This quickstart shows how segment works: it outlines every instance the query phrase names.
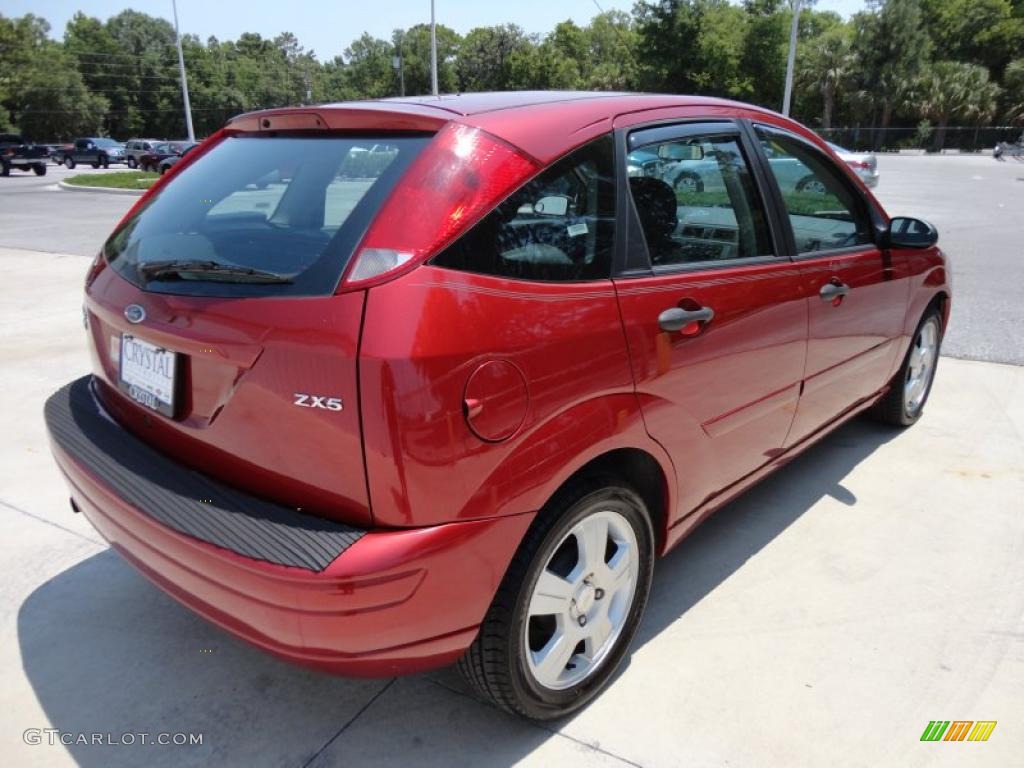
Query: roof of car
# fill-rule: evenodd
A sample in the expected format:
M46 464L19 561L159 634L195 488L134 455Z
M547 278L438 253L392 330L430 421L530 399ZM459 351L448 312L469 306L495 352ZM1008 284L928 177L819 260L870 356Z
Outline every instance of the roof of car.
M609 131L616 120L625 115L644 113L654 119L660 119L659 111L693 107L699 115L731 116L742 113L781 118L769 110L748 104L706 96L588 91L509 91L417 96L335 103L261 111L238 116L229 121L227 128L240 131L316 129L436 131L450 121L467 123L498 136L544 162L554 159L570 149Z

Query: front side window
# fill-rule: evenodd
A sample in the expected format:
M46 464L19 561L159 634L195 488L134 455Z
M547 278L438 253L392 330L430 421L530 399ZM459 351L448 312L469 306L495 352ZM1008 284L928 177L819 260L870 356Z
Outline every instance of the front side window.
M758 133L770 167L779 187L792 227L798 253L807 253L866 244L872 242L870 221L863 202L827 157L797 139L759 128Z
M387 137L389 151L370 152L381 143L381 137L307 136L241 136L225 138L170 182L111 236L104 248L106 259L119 274L145 290L166 293L225 296L292 295L321 295L332 293L364 230L404 170L430 139L423 136ZM168 144L158 144L157 153L172 154Z
M764 212L745 158L736 137L688 137L636 148L627 157L630 189L653 266L670 266L723 261L771 255L772 251Z
M464 235L431 261L435 265L457 270L516 279L539 281L579 281L610 278L614 232L614 200L613 147L611 137L605 136L571 153L516 191Z

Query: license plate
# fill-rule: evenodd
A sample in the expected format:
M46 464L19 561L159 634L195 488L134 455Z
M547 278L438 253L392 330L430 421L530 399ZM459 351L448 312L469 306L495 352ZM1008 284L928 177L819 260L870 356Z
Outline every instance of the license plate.
M149 408L169 416L174 416L174 403L176 356L174 352L162 348L126 333L121 335L120 362L120 387L132 399Z

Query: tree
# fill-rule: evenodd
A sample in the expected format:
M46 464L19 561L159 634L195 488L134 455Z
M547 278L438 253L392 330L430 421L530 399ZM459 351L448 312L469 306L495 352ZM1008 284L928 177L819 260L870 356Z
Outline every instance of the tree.
M344 55L346 63L346 77L349 87L362 98L380 98L397 94L398 90L393 69L392 58L394 54L394 46L388 41L372 37L369 33L365 33L345 50Z
M957 117L982 121L994 114L999 91L998 86L990 82L988 71L984 66L952 61L940 61L932 64L928 71L920 77L917 86L917 94L921 116L936 120L933 149L937 151L943 148L949 120Z
M837 98L847 86L856 70L856 58L853 51L852 36L846 26L838 26L825 32L807 46L808 51L801 63L799 80L818 91L822 100L821 123L823 129L831 129Z
M923 16L918 0L870 0L870 10L855 15L853 20L855 31L854 48L861 71L860 85L863 91L872 95L872 101L881 107L880 127L884 130L889 127L895 110L913 87L930 58L931 42L923 23ZM876 140L876 148L881 144L880 134Z
M747 17L747 29L741 68L752 85L749 100L778 110L782 105L785 83L786 58L788 47L788 32L792 16L788 13L782 13L782 0L744 0L744 7Z
M396 30L393 36L393 43L396 53L402 53L405 85L405 93L409 95L430 94L432 90L430 45L430 26L425 24L418 24L406 30ZM436 30L438 75L438 87L440 93L451 93L458 89L458 81L455 69L455 62L461 38L454 30L443 25L437 25ZM397 70L394 75L397 90Z
M1004 114L1007 120L1013 123L1024 123L1024 58L1019 58L1010 62L1007 66L1004 73L1003 85L1005 92L1003 101L1004 107Z
M31 13L19 18L9 19L0 16L0 120L9 128L17 128L31 140L66 139L76 134L99 133L109 104L106 99L89 91L72 61L58 44L49 39L49 23Z
M463 38L456 67L460 91L506 90L514 87L517 53L520 61L531 53L526 49L537 44L521 28L513 24L474 28ZM518 74L521 79L525 72L520 66Z

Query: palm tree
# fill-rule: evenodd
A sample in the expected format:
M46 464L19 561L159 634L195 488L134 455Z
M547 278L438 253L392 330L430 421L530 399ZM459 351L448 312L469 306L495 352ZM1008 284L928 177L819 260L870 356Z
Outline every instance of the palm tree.
M932 64L930 68L916 83L916 95L920 114L936 121L934 150L938 151L943 148L946 130L951 119L961 117L981 120L990 119L994 112L999 90L997 85L990 82L988 70L984 66L954 61L940 61Z
M822 114L822 129L831 129L837 99L853 72L856 64L849 35L845 29L829 30L814 41L801 79L817 88L821 94L823 107Z

